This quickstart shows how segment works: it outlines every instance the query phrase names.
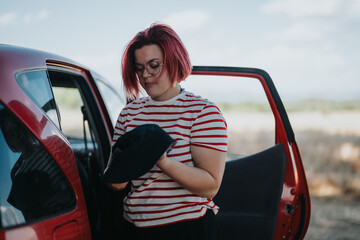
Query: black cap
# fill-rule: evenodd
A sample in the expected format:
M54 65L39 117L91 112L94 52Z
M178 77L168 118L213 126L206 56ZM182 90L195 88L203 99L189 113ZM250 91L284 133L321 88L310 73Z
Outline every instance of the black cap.
M104 182L111 183L121 183L136 179L149 171L156 163L160 158L175 142L165 131L155 124L146 124L137 127L119 137L112 149L112 156L107 168L105 170L103 178Z

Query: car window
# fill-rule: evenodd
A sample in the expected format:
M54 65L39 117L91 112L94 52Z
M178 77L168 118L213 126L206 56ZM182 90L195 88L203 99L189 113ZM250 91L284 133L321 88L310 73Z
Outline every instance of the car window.
M61 117L61 125L62 131L67 138L72 139L84 140L83 123L83 115L81 109L84 104L82 99L80 93L77 88L53 86L53 91Z
M275 145L275 120L263 87L258 79L244 77L212 76L190 75L185 81L181 83L182 87L215 103L220 109L227 123L228 129L228 160L236 159L245 156L251 155L266 149Z
M46 70L37 70L31 71L23 72L16 74L16 79L18 83L24 91L38 106L44 110L44 111L55 124L59 127L59 121L56 109L56 106L53 95L50 85L47 72Z
M111 119L113 126L115 126L118 116L121 110L125 105L125 101L122 99L120 97L115 91L115 90L108 85L98 79L96 79L96 83L102 96L105 103Z
M76 205L76 200L75 195L68 181L55 161L43 146L27 128L12 114L0 103L0 204L1 228L7 228L19 225L32 223L41 219L50 218L58 214L73 210Z

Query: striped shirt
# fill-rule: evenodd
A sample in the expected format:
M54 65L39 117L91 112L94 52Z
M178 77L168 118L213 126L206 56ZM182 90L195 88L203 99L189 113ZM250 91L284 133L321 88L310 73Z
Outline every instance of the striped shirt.
M157 124L173 138L177 143L168 151L167 156L190 166L194 166L190 150L190 145L203 147L225 152L227 151L227 128L226 123L219 109L212 103L187 91L183 92L170 100L158 102L151 99L150 97L142 98L127 105L121 112L116 123L113 140L113 145L122 134L130 131L136 127L148 123ZM153 227L188 220L200 218L206 213L207 209L212 209L216 215L218 208L212 200L192 193L181 186L164 173L155 165L150 171L137 179L131 181L131 189L128 195L123 199L124 207L124 217L138 227Z

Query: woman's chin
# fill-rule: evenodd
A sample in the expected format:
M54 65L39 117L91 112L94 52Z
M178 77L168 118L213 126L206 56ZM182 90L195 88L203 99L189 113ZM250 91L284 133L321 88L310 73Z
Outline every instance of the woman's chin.
M156 91L149 90L146 91L146 92L148 95L149 96L153 99L157 98L157 97L160 95L155 92Z

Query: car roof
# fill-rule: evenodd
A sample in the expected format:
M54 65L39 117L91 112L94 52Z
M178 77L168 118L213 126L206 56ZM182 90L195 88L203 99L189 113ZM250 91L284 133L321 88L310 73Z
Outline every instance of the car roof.
M45 51L29 48L12 45L4 44L0 44L0 84L3 85L5 81L13 81L14 75L18 72L22 70L29 69L47 69L46 61L66 63L66 65L73 65L81 68L90 71L92 76L98 80L109 86L111 86L107 80L99 74L88 67L73 60L62 56Z
M51 60L67 62L75 65L83 67L82 65L70 59L51 53L44 51L28 48L11 45L4 44L0 44L0 63L2 70L18 69L22 69L38 67L46 67L46 61Z
M37 108L32 101L29 101L29 97L18 84L15 77L19 72L33 70L48 70L47 61L54 63L61 63L61 65L73 66L90 71L91 75L101 81L107 83L101 76L88 68L70 59L44 51L22 47L4 44L0 44L0 104L3 104L19 117L25 114L29 115L37 112L40 114L35 108Z

